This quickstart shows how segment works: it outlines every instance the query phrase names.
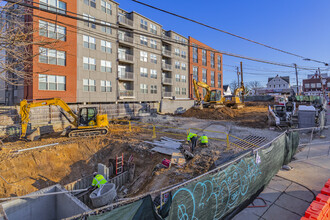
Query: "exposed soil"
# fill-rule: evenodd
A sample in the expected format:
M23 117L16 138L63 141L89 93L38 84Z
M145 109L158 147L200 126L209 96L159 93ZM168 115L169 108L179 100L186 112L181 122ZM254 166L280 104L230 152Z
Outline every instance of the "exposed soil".
M179 116L186 117L193 117L201 119L219 120L228 121L234 121L238 125L256 128L268 128L268 108L266 104L260 105L262 104L250 106L249 105L241 109L235 109L224 107L216 109L208 108L204 108L203 110L191 108L184 113Z

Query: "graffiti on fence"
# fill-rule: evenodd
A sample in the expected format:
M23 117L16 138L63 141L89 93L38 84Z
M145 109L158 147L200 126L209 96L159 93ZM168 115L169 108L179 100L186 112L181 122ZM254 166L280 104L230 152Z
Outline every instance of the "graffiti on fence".
M235 208L247 193L251 184L255 181L257 177L261 175L261 172L258 165L253 157L249 159L243 159L237 164L232 165L223 170L209 176L202 180L179 189L173 194L171 212L171 219L190 220L188 219L194 220L210 218L214 219L218 219L222 217L232 209Z

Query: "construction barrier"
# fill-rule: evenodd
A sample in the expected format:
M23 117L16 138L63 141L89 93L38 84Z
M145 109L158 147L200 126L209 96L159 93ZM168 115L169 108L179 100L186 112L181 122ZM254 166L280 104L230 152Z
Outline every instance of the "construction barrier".
M300 219L303 220L330 220L330 180L329 178L327 182L321 191L321 193L317 195L316 199L314 200L308 208L305 213L305 216Z

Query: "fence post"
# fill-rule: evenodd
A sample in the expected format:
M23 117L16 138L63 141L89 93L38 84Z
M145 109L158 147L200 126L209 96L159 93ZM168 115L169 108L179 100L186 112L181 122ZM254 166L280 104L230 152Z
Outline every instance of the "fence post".
M155 139L156 137L156 132L155 125L151 125L153 126L153 134L152 138Z
M131 121L129 121L129 131L131 132L132 131L131 126Z
M229 136L230 135L226 134L226 141L227 147L226 151L228 151L230 149Z

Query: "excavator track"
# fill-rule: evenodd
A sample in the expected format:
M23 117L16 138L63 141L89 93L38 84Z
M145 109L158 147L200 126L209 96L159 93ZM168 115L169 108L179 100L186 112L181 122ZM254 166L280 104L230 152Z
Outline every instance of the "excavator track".
M83 129L79 130L79 129L72 130L68 133L68 137L88 137L95 136L106 135L108 133L108 129L106 128L96 128L94 129Z

